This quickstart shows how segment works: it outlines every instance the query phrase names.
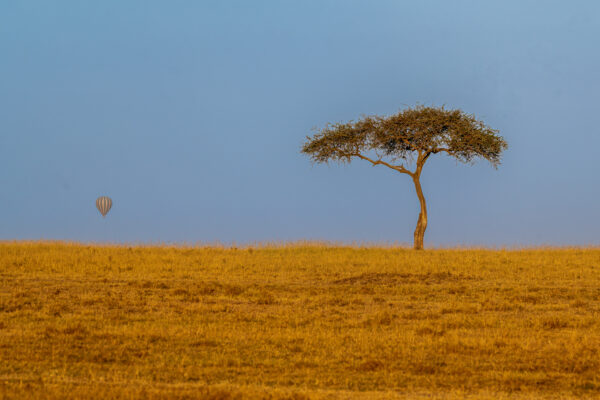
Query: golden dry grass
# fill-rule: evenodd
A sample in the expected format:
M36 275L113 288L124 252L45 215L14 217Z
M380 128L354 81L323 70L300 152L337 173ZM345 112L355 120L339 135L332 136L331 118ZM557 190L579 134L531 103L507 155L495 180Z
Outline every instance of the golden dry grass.
M400 248L331 247L315 245L276 246L239 249L216 248L93 246L79 244L0 242L0 398L46 399L65 398L351 399L430 398L599 398L600 390L600 249L561 249L499 250L453 249L418 252Z

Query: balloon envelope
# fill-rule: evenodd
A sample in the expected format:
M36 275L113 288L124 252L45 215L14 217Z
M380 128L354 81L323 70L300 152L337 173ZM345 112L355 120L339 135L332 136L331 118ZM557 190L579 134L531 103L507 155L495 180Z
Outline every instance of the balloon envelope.
M102 215L104 217L105 217L107 213L108 213L112 206L112 201L109 197L105 196L100 196L96 201L96 206L98 210Z

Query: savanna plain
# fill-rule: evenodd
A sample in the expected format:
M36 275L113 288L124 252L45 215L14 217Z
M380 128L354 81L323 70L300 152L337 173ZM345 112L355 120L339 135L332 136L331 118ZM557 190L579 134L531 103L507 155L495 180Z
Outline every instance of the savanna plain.
M210 246L110 246L52 242L0 242L0 398L13 399L105 398L116 399L457 399L600 398L600 248L474 249L436 249L416 251L399 247L321 245L317 244L261 245L242 248Z

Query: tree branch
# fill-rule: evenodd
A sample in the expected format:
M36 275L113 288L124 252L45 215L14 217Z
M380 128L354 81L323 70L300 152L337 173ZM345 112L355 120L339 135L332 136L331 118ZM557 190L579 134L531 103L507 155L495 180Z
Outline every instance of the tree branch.
M412 176L413 174L414 173L407 169L402 165L395 166L388 163L380 159L376 160L374 160L359 153L351 153L353 154L348 154L348 156L354 156L370 162L374 165L373 166L379 165L383 165L402 173L405 173Z
M439 148L431 152L435 153L442 152L446 152L450 155L452 155L452 154L450 150L446 148Z
M417 177L417 179L420 175L423 167L427 159L431 154L436 152L433 150L426 150L428 151L422 150L424 151L420 150L418 152L417 167L412 178Z
M434 152L431 151L427 151L429 152L426 152L424 156L422 158L422 163L426 163L425 162L429 156Z

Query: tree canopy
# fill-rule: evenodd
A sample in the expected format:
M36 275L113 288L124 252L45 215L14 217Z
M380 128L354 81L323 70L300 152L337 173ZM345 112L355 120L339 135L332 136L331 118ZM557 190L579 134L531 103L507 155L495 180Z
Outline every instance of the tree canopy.
M390 116L366 116L357 121L329 124L312 137L307 137L307 141L302 148L302 152L310 156L314 162L327 162L332 161L349 162L352 157L362 158L374 163L386 165L401 172L413 174L402 165L392 165L383 159L387 156L388 162L416 159L423 162L432 154L444 152L462 162L469 163L478 158L486 159L496 168L499 164L502 151L508 146L502 137L498 136L498 130L493 129L471 115L457 109L450 109L421 106L415 106ZM370 158L367 154L373 150L377 159Z

